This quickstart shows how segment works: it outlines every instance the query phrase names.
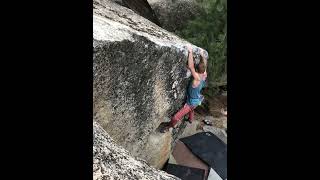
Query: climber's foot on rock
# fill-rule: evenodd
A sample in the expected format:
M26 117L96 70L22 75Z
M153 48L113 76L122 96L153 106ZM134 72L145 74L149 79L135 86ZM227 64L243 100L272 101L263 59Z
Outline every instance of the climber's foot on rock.
M169 122L165 122L161 124L159 128L159 132L164 133L168 132L169 131L171 127Z

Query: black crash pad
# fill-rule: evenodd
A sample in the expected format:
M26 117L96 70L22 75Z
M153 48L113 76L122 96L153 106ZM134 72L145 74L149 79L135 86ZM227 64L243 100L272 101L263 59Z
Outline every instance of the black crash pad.
M191 136L180 139L191 151L192 153L212 167L222 179L226 179L227 177L227 145L211 132L200 132L202 133L198 133Z
M168 164L166 170L164 170L168 173L176 176L183 180L203 180L204 178L205 170L196 168L193 168L185 166L178 165L172 164Z

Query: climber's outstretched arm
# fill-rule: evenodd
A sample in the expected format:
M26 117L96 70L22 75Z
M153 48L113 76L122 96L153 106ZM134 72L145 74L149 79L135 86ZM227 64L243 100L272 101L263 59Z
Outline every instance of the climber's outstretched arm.
M204 55L204 51L202 48L200 51L201 58L203 59L203 63L204 61L206 68L207 66L207 60Z
M202 48L200 51L201 59L202 57L204 64L205 62L205 66L207 69L207 60L204 55L204 53L203 55L204 51ZM207 74L206 69L204 73L205 77L207 77Z
M193 59L192 47L189 45L188 48L189 55L188 60L188 67L190 70L194 78L194 79L199 81L201 80L199 74L195 71Z

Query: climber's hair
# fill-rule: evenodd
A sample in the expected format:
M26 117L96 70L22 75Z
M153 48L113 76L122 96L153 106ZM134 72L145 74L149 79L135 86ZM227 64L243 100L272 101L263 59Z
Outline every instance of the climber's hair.
M199 64L196 66L196 71L201 74L205 72L206 70L206 65L204 61L204 58L202 57L201 56Z

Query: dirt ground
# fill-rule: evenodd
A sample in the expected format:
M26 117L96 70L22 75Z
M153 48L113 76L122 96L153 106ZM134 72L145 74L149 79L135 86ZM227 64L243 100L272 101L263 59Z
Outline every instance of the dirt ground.
M227 121L227 116L224 116L221 112L222 109L226 110L227 108L227 96L222 95L218 95L213 97L206 96L204 102L199 106L195 109L195 117L197 117L197 120L203 121L202 120L206 118L204 117L211 116L214 118L213 126L220 128L226 129L226 125L223 125L224 121Z
M205 97L205 99L202 105L198 106L195 111L200 115L205 116L221 117L222 115L221 110L222 108L225 109L227 108L227 96L219 95L218 96L210 97L209 96Z

